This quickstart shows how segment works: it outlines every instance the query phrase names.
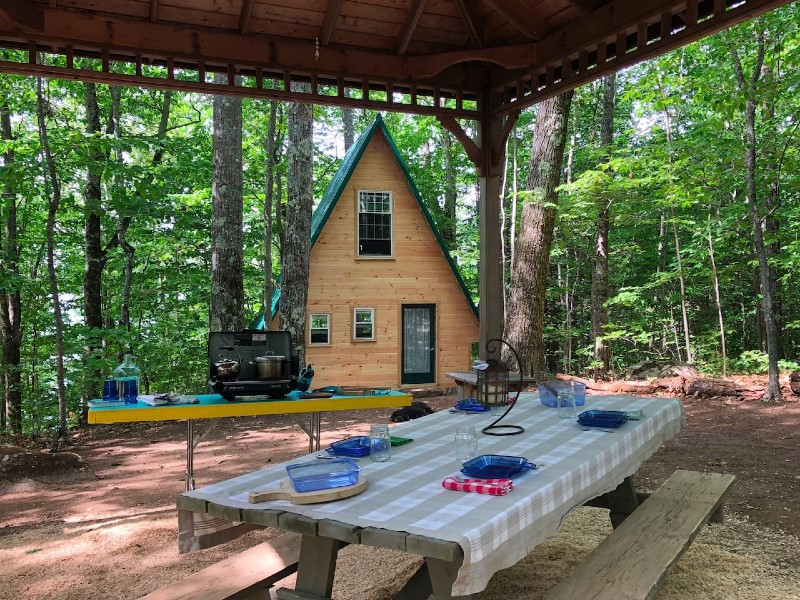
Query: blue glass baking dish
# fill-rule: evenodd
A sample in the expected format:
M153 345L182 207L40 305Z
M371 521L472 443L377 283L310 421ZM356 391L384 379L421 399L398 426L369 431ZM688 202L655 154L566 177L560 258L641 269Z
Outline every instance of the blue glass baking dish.
M480 455L463 463L461 472L468 477L487 479L502 478L511 478L524 472L530 470L534 470L538 467L533 463L529 462L527 458L501 455Z
M352 457L362 457L370 455L370 445L369 438L365 436L358 436L334 442L325 450L330 454L335 456Z
M360 467L351 457L289 465L285 468L296 492L308 492L354 485L358 482Z
M588 410L578 414L578 420L579 424L586 426L611 428L615 428L619 427L626 422L629 418L628 414L623 411L601 410Z
M477 399L471 398L463 400L457 402L454 408L459 411L466 412L485 412L489 410L489 407L477 401Z

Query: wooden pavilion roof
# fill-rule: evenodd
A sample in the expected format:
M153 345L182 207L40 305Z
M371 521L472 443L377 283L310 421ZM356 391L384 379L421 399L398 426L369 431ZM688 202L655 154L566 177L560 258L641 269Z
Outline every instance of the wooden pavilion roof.
M2 57L0 72L89 80L101 82L347 105L461 118L504 117L546 97L672 49L786 3L782 0L0 0L0 48L22 50ZM213 83L212 72L228 73L227 83Z

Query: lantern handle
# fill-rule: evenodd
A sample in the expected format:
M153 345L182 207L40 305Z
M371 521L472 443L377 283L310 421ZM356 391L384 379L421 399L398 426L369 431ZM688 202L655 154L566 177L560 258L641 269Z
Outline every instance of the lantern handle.
M524 427L517 425L504 425L498 424L511 410L517 403L524 381L521 361L515 348L508 342L500 338L492 338L487 341L485 346L488 353L493 354L498 349L494 344L498 342L507 346L516 359L520 378L515 397L513 402L509 402L505 412L492 422L481 430L486 435L500 436L515 435L524 432Z

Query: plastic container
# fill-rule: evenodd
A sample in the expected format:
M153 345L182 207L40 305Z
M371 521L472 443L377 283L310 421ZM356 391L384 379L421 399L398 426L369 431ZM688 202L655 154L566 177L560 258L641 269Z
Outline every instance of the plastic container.
M585 403L585 384L579 382L571 381L554 380L552 381L540 382L537 386L540 402L544 405L553 408L558 408L557 397L563 394L574 394L575 406L583 406Z
M348 486L357 483L359 477L360 467L352 458L342 458L286 466L286 471L296 492L307 492Z
M490 479L497 478L510 478L520 474L528 470L534 470L538 467L533 463L529 462L527 458L501 455L480 455L464 463L461 472L470 477Z
M133 356L126 352L122 363L113 371L113 377L117 381L118 399L128 404L134 404L138 403L139 385L141 371L135 363Z
M357 457L363 457L370 454L370 441L368 436L360 436L334 442L325 450L334 456Z
M615 428L619 427L626 422L629 418L627 413L623 411L590 410L582 412L578 416L578 421L580 425L595 427Z
M376 424L371 426L369 438L370 446L370 459L374 462L387 462L391 457L391 439L388 425L382 424Z

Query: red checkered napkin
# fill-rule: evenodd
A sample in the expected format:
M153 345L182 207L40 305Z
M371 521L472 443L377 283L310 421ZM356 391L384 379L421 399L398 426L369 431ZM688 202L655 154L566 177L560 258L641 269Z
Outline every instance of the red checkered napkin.
M459 480L452 476L448 476L442 481L442 485L445 489L493 495L498 496L508 494L513 488L513 481L507 478L493 479L463 479Z

